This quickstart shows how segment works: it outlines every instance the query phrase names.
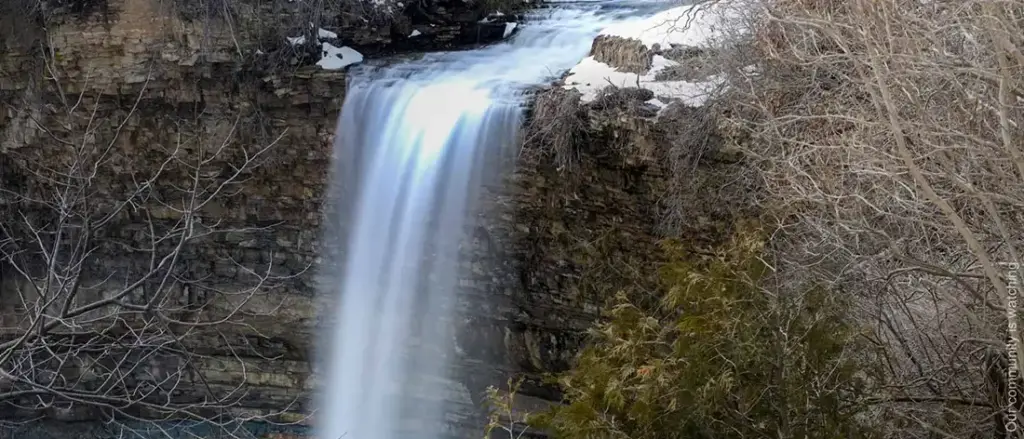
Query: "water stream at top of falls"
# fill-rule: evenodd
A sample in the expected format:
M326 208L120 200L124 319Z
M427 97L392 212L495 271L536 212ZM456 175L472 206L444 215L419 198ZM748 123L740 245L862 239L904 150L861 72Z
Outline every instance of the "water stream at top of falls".
M348 197L334 215L342 218L344 233L334 244L343 248L329 293L337 295L335 309L327 310L335 322L321 342L321 386L316 417L318 439L387 439L410 437L436 439L444 435L436 426L444 423L444 402L430 399L430 395L444 395L443 383L452 353L451 311L457 287L458 249L466 217L481 179L498 171L486 167L488 156L515 149L523 111L523 89L550 81L586 56L595 35L613 21L658 7L654 4L599 1L566 3L533 12L510 41L471 51L434 53L396 65L358 67L352 71L336 135L334 160L348 163L346 171L333 174L334 186L343 188L331 197ZM404 427L410 419L420 420L414 427Z

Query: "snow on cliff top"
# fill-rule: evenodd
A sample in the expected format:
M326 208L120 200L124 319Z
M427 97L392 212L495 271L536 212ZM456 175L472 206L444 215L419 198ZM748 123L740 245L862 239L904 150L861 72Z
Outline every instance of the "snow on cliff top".
M722 25L731 16L729 2L720 2L709 6L698 6L690 5L672 8L649 17L621 22L602 30L600 34L641 40L650 50L657 44L662 49L669 49L672 45L695 46L708 46L712 39L721 35ZM564 88L578 90L583 94L582 101L589 102L596 98L599 91L609 85L620 87L639 87L653 91L655 95L681 99L687 105L699 106L703 104L710 90L722 83L721 76L713 76L699 82L675 81L656 81L655 77L659 71L678 63L655 54L650 70L643 74L622 72L589 56L572 68L564 81Z
M696 106L702 105L710 91L721 83L721 78L713 76L704 81L697 82L677 81L656 81L655 77L658 72L667 67L678 64L659 55L655 55L653 61L653 65L648 73L640 75L634 73L620 72L613 67L595 60L593 57L587 57L573 68L564 83L566 89L576 89L582 93L582 102L594 101L601 89L611 85L618 87L638 87L650 90L657 96L666 96L672 98L677 98L687 105Z
M316 64L324 69L331 70L341 69L349 65L359 63L363 61L363 56L355 50L347 46L339 48L326 42L322 42L322 59Z
M629 20L615 24L601 31L601 34L641 40L650 49L656 44L664 48L673 45L699 46L705 44L710 40L721 35L722 26L730 16L731 2L719 2L709 5L689 5L672 8L646 18Z

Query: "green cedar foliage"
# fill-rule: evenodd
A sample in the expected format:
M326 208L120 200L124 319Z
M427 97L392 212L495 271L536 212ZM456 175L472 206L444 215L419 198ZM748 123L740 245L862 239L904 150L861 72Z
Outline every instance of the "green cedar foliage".
M606 321L595 329L591 344L581 353L576 367L560 378L567 404L534 416L530 423L562 439L774 438L873 438L871 430L860 424L866 374L842 298L826 289L787 287L787 291L770 291L764 286L772 272L763 260L765 235L758 227L743 226L715 256L686 258L680 245L665 246L674 261L663 268L663 294L648 305L619 293Z

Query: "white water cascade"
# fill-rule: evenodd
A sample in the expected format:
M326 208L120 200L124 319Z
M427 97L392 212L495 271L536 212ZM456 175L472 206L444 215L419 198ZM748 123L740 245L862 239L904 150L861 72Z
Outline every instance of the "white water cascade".
M613 19L632 11L591 2L537 11L508 42L472 51L430 54L414 61L383 67L364 66L353 71L338 127L335 160L351 162L349 174L332 176L351 198L346 203L342 261L333 294L339 294L336 309L329 311L336 322L323 341L323 385L316 417L319 439L390 439L402 437L433 439L443 436L444 404L429 396L445 393L439 377L446 376L453 337L450 330L456 278L458 243L480 179L500 171L486 167L488 155L506 153L517 147L517 137L523 110L523 89L548 81L586 56L594 36ZM418 420L415 427L402 426L412 419Z

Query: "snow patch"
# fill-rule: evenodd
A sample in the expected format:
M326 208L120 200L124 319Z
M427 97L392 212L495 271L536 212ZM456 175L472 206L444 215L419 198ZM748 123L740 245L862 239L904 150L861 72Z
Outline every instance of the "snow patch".
M422 35L422 33L421 32L417 30L413 30L409 37L410 38Z
M505 16L505 14L499 11L497 11L488 15L484 18L480 20L479 19L479 23L489 23L494 21L494 18L501 17Z
M648 104L656 107L660 109L661 109L665 108L668 104L664 102L657 98L653 98L644 102Z
M297 37L287 37L288 42L293 46L305 44L306 40L305 36L299 36Z
M320 28L318 28L318 37L322 39L337 39L338 35L334 32Z
M594 100L602 89L610 85L618 87L637 87L651 90L657 96L663 96L680 99L689 106L702 106L710 91L721 83L724 78L718 77L712 77L705 81L696 82L680 81L655 81L658 72L669 66L678 64L661 56L654 56L652 68L645 74L621 72L606 64L597 61L592 57L587 57L570 71L564 82L564 89L575 89L581 92L583 102L589 102Z
M508 22L506 23L505 24L505 28L502 39L503 38L508 38L512 33L517 26L517 23L513 22Z
M722 1L709 6L698 7L691 5L673 8L646 18L635 19L617 23L602 30L599 34L640 40L650 49L656 44L666 49L674 45L697 46L708 46L714 38L721 36L723 27L734 15L734 2ZM699 82L677 81L656 81L656 75L665 68L679 64L657 54L652 61L652 67L644 74L621 72L606 64L596 61L592 56L585 59L571 69L563 84L564 88L580 90L582 99L586 103L595 99L600 90L610 85L618 87L637 87L651 90L656 97L647 103L663 108L666 103L657 97L682 100L686 105L697 106L703 105L712 90L722 84L725 78L721 75L716 75Z
M672 8L646 18L630 20L615 24L601 31L601 35L607 35L639 39L650 49L657 43L664 48L674 45L705 46L711 39L721 37L723 28L735 14L733 2L720 2L700 7L691 5Z
M337 47L323 41L322 46L322 58L316 64L324 69L331 70L341 69L349 65L358 63L363 61L363 56L357 51L349 47Z

